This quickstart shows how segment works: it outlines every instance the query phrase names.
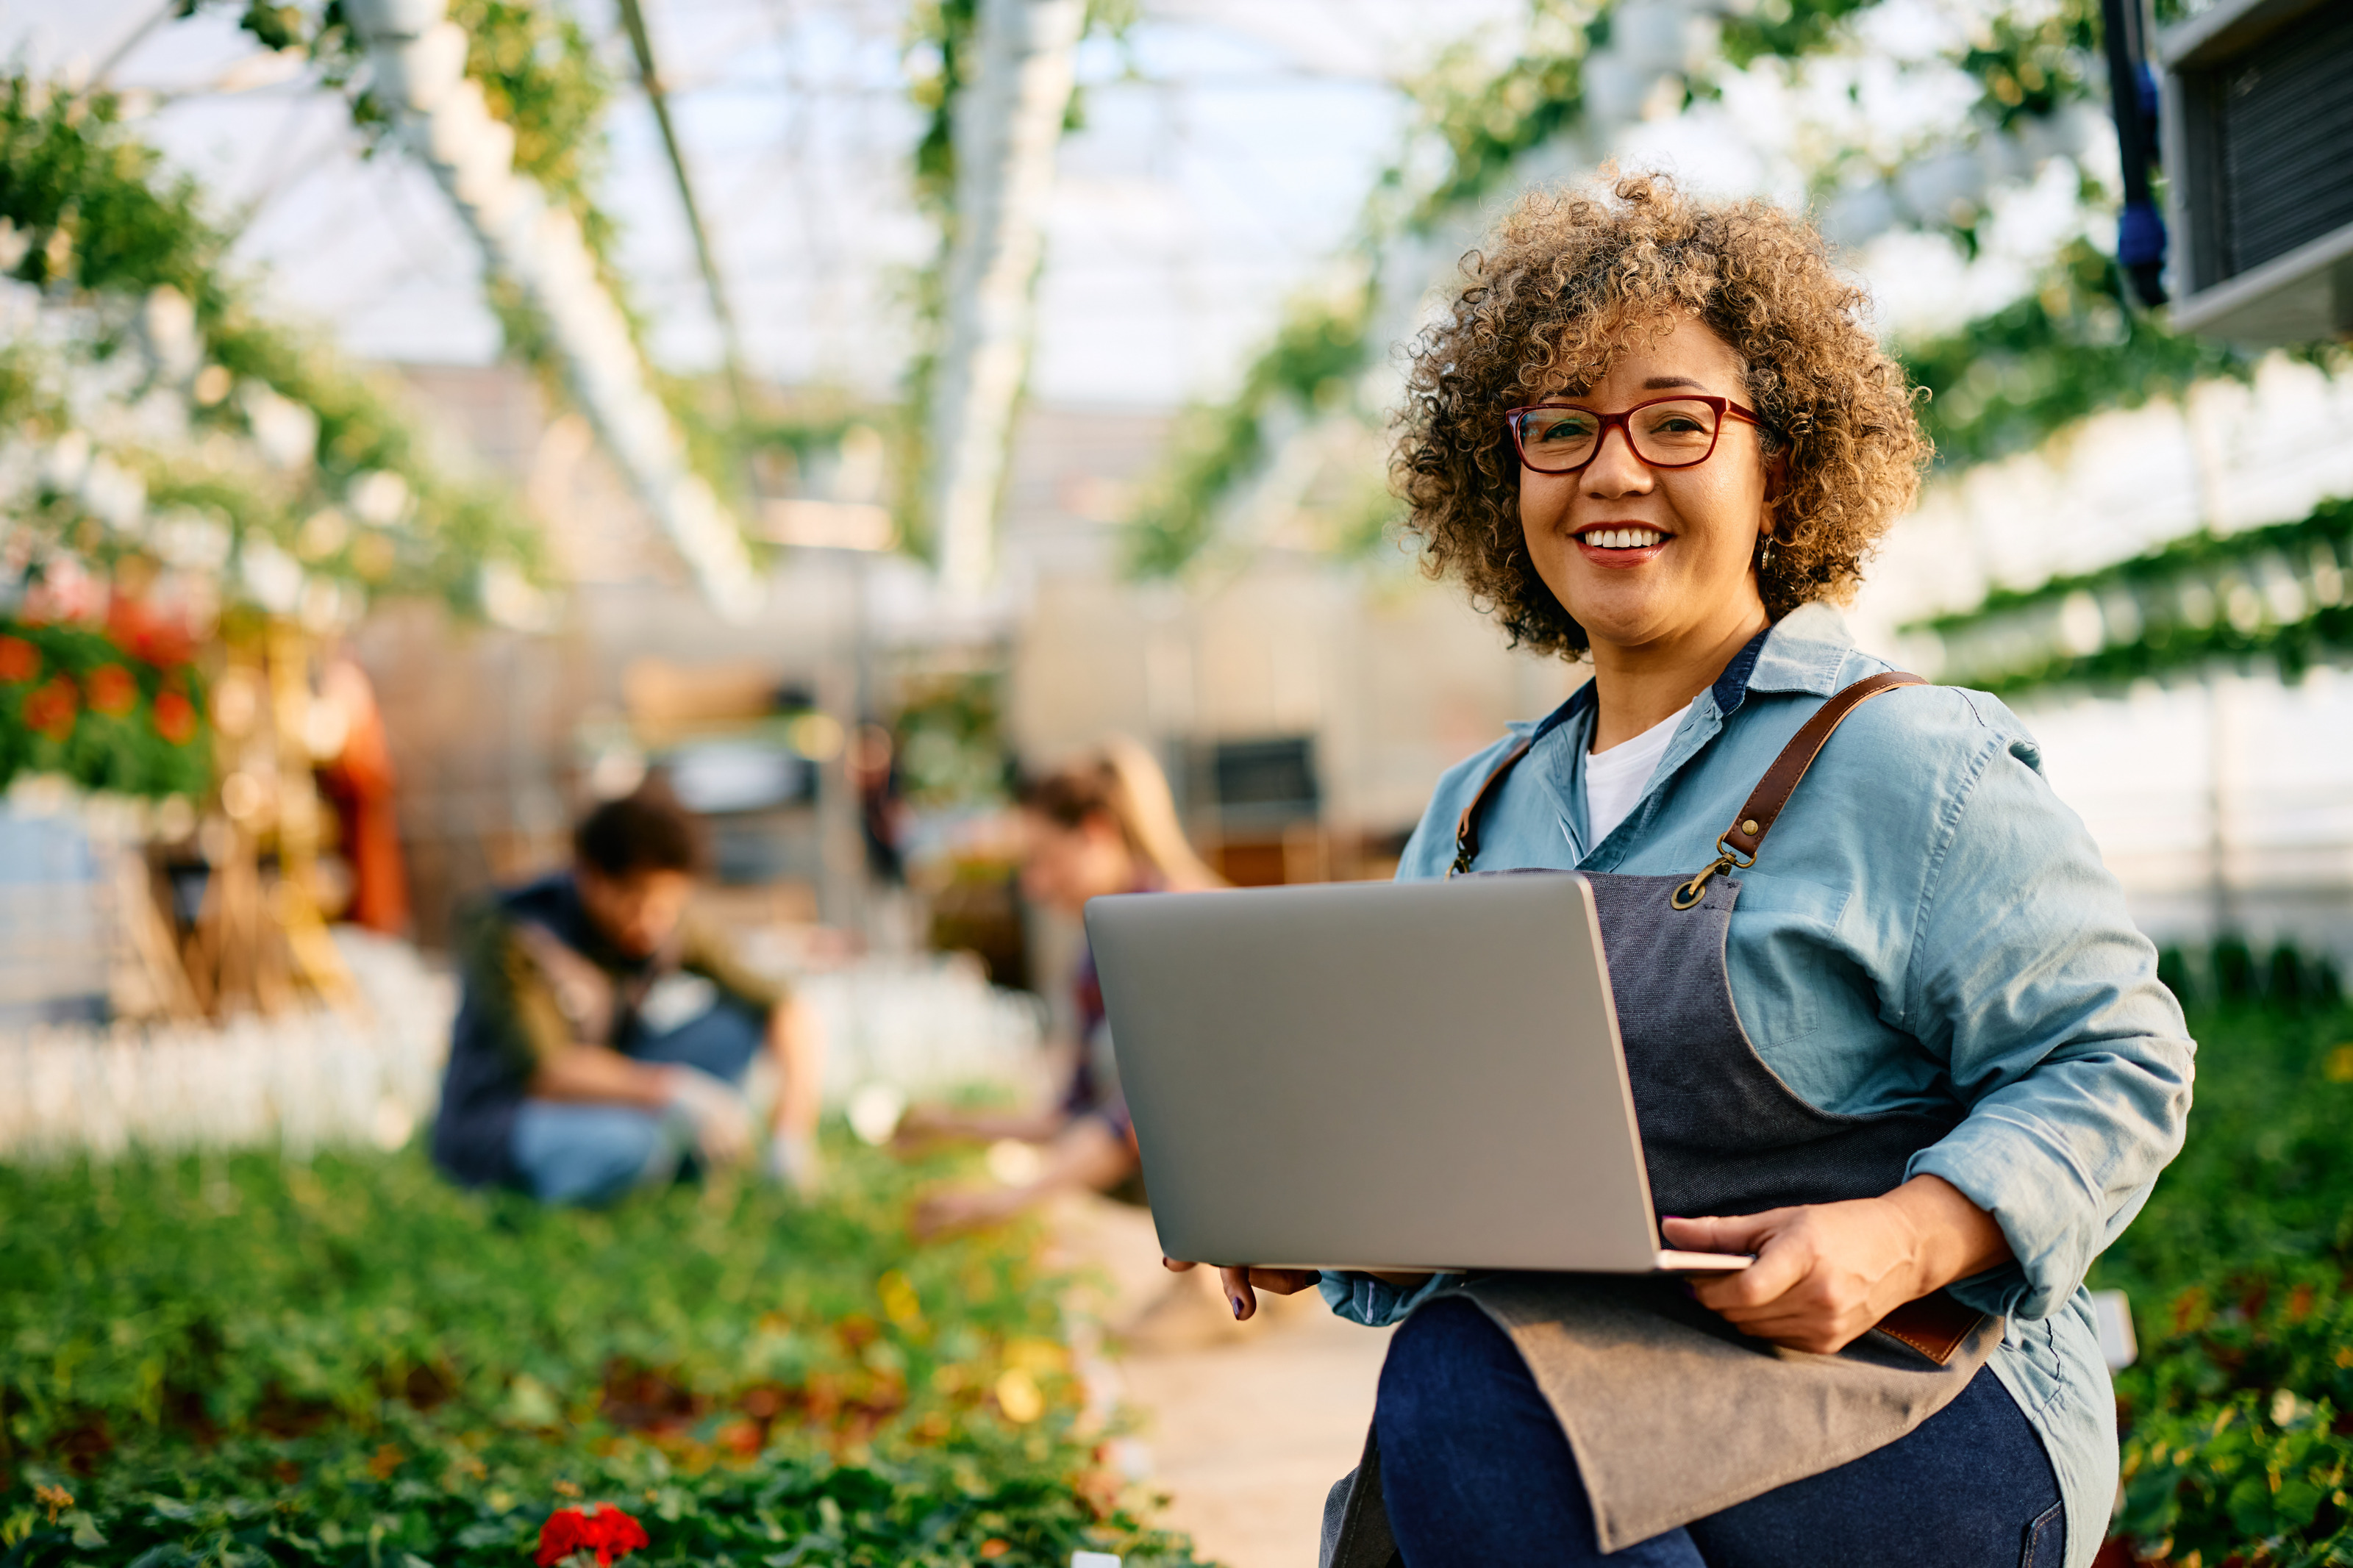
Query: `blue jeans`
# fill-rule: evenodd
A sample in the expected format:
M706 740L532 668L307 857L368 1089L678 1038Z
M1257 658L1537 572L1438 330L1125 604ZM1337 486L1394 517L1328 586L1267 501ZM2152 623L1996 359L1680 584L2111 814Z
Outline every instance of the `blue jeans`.
M1599 1552L1585 1489L1562 1430L1510 1339L1471 1300L1445 1297L1422 1307L1395 1332L1380 1378L1375 1424L1387 1513L1407 1568L1507 1563L1530 1568L1601 1563L1628 1568L1820 1568L1823 1564L1905 1564L1907 1568L2063 1568L2066 1529L2055 1475L2035 1433L1990 1370L1982 1370L1955 1401L1905 1436L1862 1458L1606 1556Z
M544 1203L594 1205L610 1202L640 1186L666 1183L680 1172L692 1145L691 1128L676 1116L619 1104L529 1099L518 1110L510 1138L511 1163L520 1185ZM642 1061L691 1065L732 1083L740 1083L765 1044L765 1019L753 1010L731 1000L723 1000L666 1035L632 1038L624 1053Z

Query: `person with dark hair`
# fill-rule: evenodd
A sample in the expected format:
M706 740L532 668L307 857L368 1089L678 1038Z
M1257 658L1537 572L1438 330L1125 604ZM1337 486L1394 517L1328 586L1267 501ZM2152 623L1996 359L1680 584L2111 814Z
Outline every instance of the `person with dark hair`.
M1312 1285L1344 1318L1391 1326L1363 1464L1327 1498L1324 1567L1729 1568L1900 1563L1910 1568L2090 1568L2117 1492L2116 1405L2084 1279L2183 1144L2197 1047L2098 847L2042 776L2041 747L1993 695L1927 683L1861 649L1837 613L1930 458L1905 373L1871 334L1865 296L1805 219L1763 202L1704 200L1639 173L1519 200L1410 345L1393 477L1431 571L1455 579L1522 647L1589 663L1590 678L1542 721L1520 723L1443 775L1402 858L1400 879L1574 870L1592 899L1661 1246L1751 1259L1688 1281L1543 1274L1223 1268L1234 1316Z
M740 1087L764 1051L776 1065L779 1083L764 1167L771 1177L806 1194L819 1177L815 1143L823 1050L811 1016L785 993L742 968L721 938L692 917L688 907L703 863L698 825L658 784L596 806L575 827L572 868L488 899L462 920L459 944L463 992L431 1145L434 1160L461 1185L512 1184L552 1204L598 1204L693 1169L739 1164L754 1152L754 1119Z

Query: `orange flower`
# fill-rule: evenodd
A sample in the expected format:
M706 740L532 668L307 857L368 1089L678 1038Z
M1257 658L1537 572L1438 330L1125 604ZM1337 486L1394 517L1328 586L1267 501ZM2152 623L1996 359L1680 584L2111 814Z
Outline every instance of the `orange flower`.
M87 683L90 704L95 711L114 716L128 714L137 705L138 690L136 679L128 669L120 665L111 664L100 667L90 674Z
M25 701L24 718L27 727L57 742L63 742L72 732L79 706L79 691L69 676L59 674L30 695Z
M11 636L0 636L0 682L19 683L30 680L38 671L40 661L39 650L29 641Z
M184 744L193 738L196 730L196 710L189 699L177 690L167 689L159 693L153 707L153 721L157 733L166 742L174 745Z

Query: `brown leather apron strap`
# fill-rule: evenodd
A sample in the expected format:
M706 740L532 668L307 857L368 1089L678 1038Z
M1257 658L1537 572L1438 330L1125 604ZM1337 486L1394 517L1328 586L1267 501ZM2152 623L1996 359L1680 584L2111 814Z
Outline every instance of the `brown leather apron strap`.
M1718 858L1674 891L1669 901L1679 910L1693 908L1702 900L1706 882L1719 872L1753 866L1762 843L1797 786L1836 729L1862 703L1886 691L1904 687L1927 684L1921 676L1901 671L1887 671L1852 684L1833 694L1805 723L1778 755L1717 843Z
M1478 822L1490 798L1511 771L1528 752L1533 742L1530 738L1522 738L1491 773L1460 816L1455 839L1457 854L1446 875L1451 876L1469 870L1478 852Z
M1677 889L1671 900L1677 910L1694 908L1703 898L1706 882L1718 872L1752 866L1763 841L1807 771L1840 724L1861 702L1899 687L1928 684L1920 676L1889 670L1847 686L1830 697L1790 741L1752 792L1733 824L1718 840L1718 858ZM1490 800L1516 764L1528 753L1533 741L1524 738L1500 761L1460 815L1455 838L1456 853L1448 876L1469 871L1479 850L1479 822Z

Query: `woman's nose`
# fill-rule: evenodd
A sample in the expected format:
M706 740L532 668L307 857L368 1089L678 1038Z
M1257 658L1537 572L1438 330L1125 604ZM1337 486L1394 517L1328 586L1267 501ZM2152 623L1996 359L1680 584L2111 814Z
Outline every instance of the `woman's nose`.
M1635 456L1624 428L1614 426L1604 430L1597 452L1579 478L1584 492L1598 499L1612 499L1629 494L1647 492L1653 485L1653 471Z

